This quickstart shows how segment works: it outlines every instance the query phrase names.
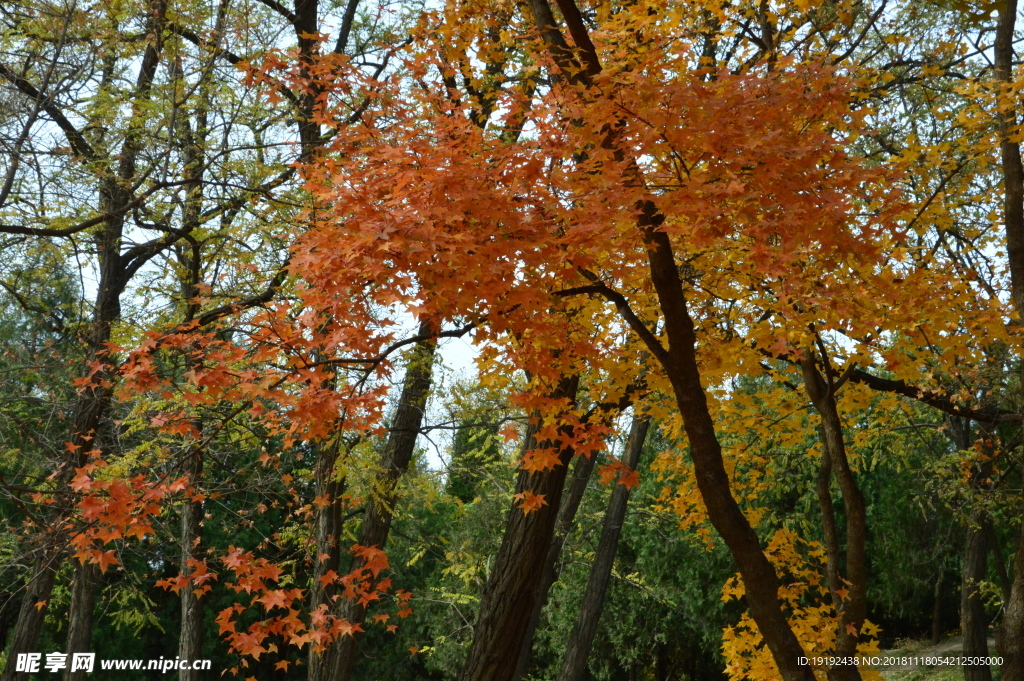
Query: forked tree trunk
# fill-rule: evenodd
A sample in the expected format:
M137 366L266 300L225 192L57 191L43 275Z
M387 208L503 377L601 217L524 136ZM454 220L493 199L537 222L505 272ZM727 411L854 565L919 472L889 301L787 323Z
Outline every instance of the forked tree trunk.
M532 658L533 641L551 588L558 579L561 571L561 554L567 537L575 521L575 517L596 463L597 455L589 457L578 457L573 469L573 473L560 505L553 536L545 562L539 593L524 636L515 672L511 681L520 681L525 676Z
M559 453L560 464L552 470L534 473L520 470L515 487L516 493L530 492L544 496L545 504L528 514L516 505L510 510L501 544L481 600L479 613L466 663L459 677L460 681L510 681L516 672L517 664L532 614L540 593L546 561L550 548L569 464L574 454L572 448L562 448ZM574 399L578 388L578 375L563 380L551 396L556 399ZM530 425L523 443L524 452L536 447L536 425ZM548 446L552 443L543 443L539 446Z
M829 370L827 378L819 372L814 356L810 354L800 362L806 391L819 414L823 436L824 452L842 493L846 518L846 597L840 599L838 565L839 545L828 487L829 481L819 476L819 503L822 508L826 534L827 566L832 594L840 614L834 652L836 656L848 658L856 654L858 635L867 615L866 544L866 510L864 498L850 467L845 447L844 434L836 400L837 382ZM829 681L860 681L861 677L857 665L839 663L828 670ZM821 474L825 475L828 469L823 466ZM822 356L822 364L829 360Z
M373 491L368 498L358 541L359 546L385 549L392 523L394 506L397 501L396 487L400 479L406 472L414 454L432 381L433 363L437 343L432 339L417 344L408 361L401 394L384 450L381 457ZM343 636L328 649L327 663L319 666L329 681L350 681L356 662L360 638L353 636ZM339 616L353 624L362 624L366 617L366 606L356 601L345 600L339 609ZM420 335L430 334L430 325L425 323L420 326ZM352 569L361 567L363 560L357 557L353 562Z
M116 157L105 158L98 154L81 135L69 136L69 141L85 159L98 168L106 164L114 170L106 171L98 183L99 211L109 216L95 234L93 244L98 255L99 280L89 334L88 349L83 376L98 379L100 384L86 387L79 392L73 411L69 447L63 470L57 479L57 502L49 519L55 531L45 542L30 578L1 681L25 681L29 674L15 671L18 654L36 652L45 617L45 606L52 594L55 570L65 556L63 548L66 540L64 526L74 511L75 498L68 486L76 468L83 466L88 460L101 424L108 413L112 396L109 343L113 323L121 316L120 296L132 275L159 251L141 253L133 259L121 254L125 215L134 198L131 189L136 180L136 164L141 147L142 117L146 110L143 104L149 97L163 49L163 25L166 6L164 0L156 0L147 24L149 41L139 65L139 72L134 89L133 108L127 132ZM80 617L92 617L87 598L78 600ZM93 375L90 365L96 363L108 367ZM26 84L16 81L17 88L29 95ZM84 588L90 586L87 580L81 583ZM36 99L49 93L36 93Z
M594 561L587 582L578 616L567 642L558 681L582 681L586 671L586 665L597 629L610 580L631 489L623 484L616 484L611 495ZM633 419L622 462L633 471L637 468L650 424L650 418L643 416Z

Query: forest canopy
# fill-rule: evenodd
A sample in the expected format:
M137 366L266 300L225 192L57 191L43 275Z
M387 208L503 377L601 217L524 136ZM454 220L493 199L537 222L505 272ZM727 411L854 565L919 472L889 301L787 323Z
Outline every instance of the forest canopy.
M1024 328L1024 166L1020 151L1023 79L1017 1L776 0L451 0L440 4L383 0L22 0L0 7L0 649L0 680L115 678L355 680L550 681L931 681L1024 681Z

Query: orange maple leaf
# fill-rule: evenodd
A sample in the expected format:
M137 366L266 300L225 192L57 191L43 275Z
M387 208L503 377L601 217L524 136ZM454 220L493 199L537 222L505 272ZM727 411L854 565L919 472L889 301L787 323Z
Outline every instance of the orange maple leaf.
M520 501L519 507L523 510L524 516L539 509L548 503L543 494L535 494L529 491L516 494L513 498Z

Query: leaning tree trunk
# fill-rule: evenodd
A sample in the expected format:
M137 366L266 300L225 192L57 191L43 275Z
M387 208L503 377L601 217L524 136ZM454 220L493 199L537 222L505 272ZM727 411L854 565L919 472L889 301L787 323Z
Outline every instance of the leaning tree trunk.
M460 681L510 681L513 677L534 608L539 597L547 558L550 548L569 464L574 454L573 448L564 447L559 450L559 464L552 470L533 473L521 469L516 482L516 492L543 495L546 503L532 512L526 512L514 505L509 513L501 545L482 597L473 639L465 665L459 677ZM578 375L563 380L551 396L557 399L574 399L578 388ZM535 440L536 424L529 427L522 447L525 452L538 446ZM542 448L558 443L541 443Z
M998 6L999 15L994 44L994 72L998 85L1006 90L1001 96L997 113L1000 137L1000 150L1004 184L1004 223L1013 303L1018 313L1024 313L1024 165L1022 161L1020 144L1016 137L1018 118L1015 106L1016 95L1012 88L1015 55L1013 46L1018 4L1017 0L1006 0ZM1004 612L1002 627L1003 655L1002 681L1024 681L1024 522L1021 522L1021 540L1018 544L1011 593ZM1020 367L1024 377L1024 360ZM1024 499L1021 516L1024 521Z
M659 217L655 206L649 202L642 206L640 222L647 248L650 274L663 316L668 343L667 349L639 320L626 318L631 326L643 339L664 369L671 383L676 403L682 416L697 485L712 525L723 539L738 567L745 589L745 598L751 614L782 676L785 681L815 681L812 667L799 663L805 652L789 624L778 595L780 583L774 568L761 548L760 541L732 493L730 482L703 387L695 349L697 339L669 236L658 229Z
M401 395L381 458L373 492L369 495L358 541L359 546L385 548L391 528L394 507L397 500L396 486L410 464L422 423L425 405L431 387L436 341L429 339L417 344L408 361ZM329 681L351 681L360 639L354 636L345 636L334 642L326 656L330 662L319 667ZM346 600L340 608L340 616L355 626L365 622L367 607L358 601ZM420 326L420 335L430 334L430 325L425 323ZM364 561L360 558L356 558L351 566L353 570L360 568Z
M586 665L597 629L604 603L630 494L630 488L624 484L617 484L613 489L603 525L602 532L588 579L577 619L569 637L557 681L582 681L586 671ZM623 459L626 466L633 471L637 468L650 423L649 417L640 416L633 419Z

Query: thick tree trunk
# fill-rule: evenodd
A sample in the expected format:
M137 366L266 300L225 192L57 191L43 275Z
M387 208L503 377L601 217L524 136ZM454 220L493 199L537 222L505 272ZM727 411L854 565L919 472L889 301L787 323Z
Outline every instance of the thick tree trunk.
M101 582L101 575L98 565L75 561L73 581L71 587L71 597L67 639L65 649L69 662L75 653L92 652L92 633L96 598ZM69 664L64 673L64 681L84 681L87 677L84 669L72 672Z
M985 657L989 654L987 640L988 623L978 586L986 578L988 555L988 543L983 524L983 513L979 510L973 514L967 527L961 593L961 621L963 640L963 655ZM986 665L963 665L966 681L992 681L991 669Z
M508 681L513 678L533 610L539 597L546 561L550 548L569 464L574 454L572 448L562 448L560 452L560 465L549 471L534 473L521 470L516 480L515 493L529 492L543 495L546 503L536 510L526 513L515 504L509 513L501 545L482 597L476 627L466 663L459 677L460 681ZM551 396L562 399L575 397L578 386L578 376L565 379ZM535 426L531 425L524 440L524 452L536 447Z
M1004 186L1004 223L1013 302L1018 313L1024 313L1024 167L1022 163L1020 143L1014 139L1018 118L1014 103L1017 97L1009 91L997 112L1000 135L1000 147ZM1024 521L1021 525L1021 540L1018 544L1011 594L1004 612L1001 630L1003 645L1002 681L1024 681ZM1018 4L1017 0L1005 0L998 8L999 14L994 45L994 71L997 82L1009 90L1013 84L1014 54L1013 44ZM1024 520L1024 504L1022 504L1022 520Z
M377 474L373 492L368 499L358 541L359 546L385 548L392 524L394 506L397 500L396 486L410 464L422 423L425 404L430 391L436 342L431 339L417 344L408 361L402 391ZM354 636L346 636L335 642L328 653L329 663L321 666L327 671L330 681L351 681L360 639ZM340 607L340 616L352 624L362 624L366 616L366 606L347 599ZM430 333L430 326L424 322L419 329L421 334ZM357 569L362 565L362 559L356 558L351 568Z
M602 532L588 579L577 619L569 637L557 681L582 681L586 672L586 666L602 611L610 579L630 493L630 489L626 485L618 484L613 489L603 525ZM637 467L650 424L649 417L639 417L633 419L622 462L634 471Z
M513 681L519 681L525 676L532 658L532 648L534 639L550 589L558 579L561 571L560 557L567 537L572 528L578 509L587 487L597 460L596 455L591 457L578 457L573 469L573 473L559 508L554 534L545 562L542 581L537 599L524 636Z
M1024 681L1024 524L1022 522L1014 560L1011 593L1005 607L1001 633L1002 648L1000 652L1003 658L1001 681ZM1024 503L1022 503L1022 516L1024 516Z
M858 634L867 615L866 544L866 510L864 498L850 467L846 451L842 424L838 411L835 394L838 387L830 371L826 379L819 371L814 356L809 354L801 363L806 391L819 414L825 454L828 458L842 493L846 518L846 564L848 592L845 598L838 598L838 541L832 516L831 538L826 524L826 548L829 552L828 565L830 584L840 615L834 652L836 656L849 658L856 654ZM858 666L839 664L828 670L829 681L861 681ZM830 495L826 495L827 505L831 504ZM823 503L819 486L819 504ZM821 357L821 363L827 363L827 358Z
M53 588L56 576L56 563L61 557L61 552L41 550L33 566L33 572L26 588L8 654L7 663L0 679L4 681L28 681L29 674L15 671L18 654L41 652L37 648L38 638L43 626L48 604Z

